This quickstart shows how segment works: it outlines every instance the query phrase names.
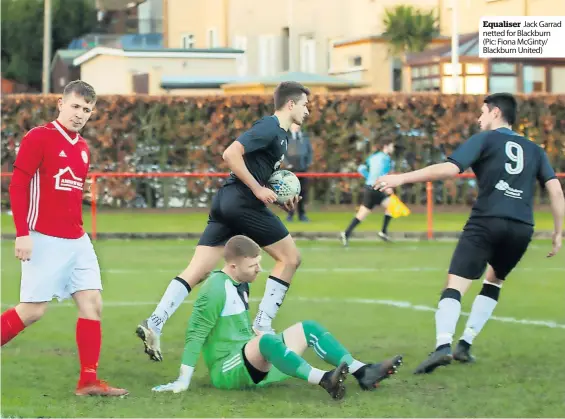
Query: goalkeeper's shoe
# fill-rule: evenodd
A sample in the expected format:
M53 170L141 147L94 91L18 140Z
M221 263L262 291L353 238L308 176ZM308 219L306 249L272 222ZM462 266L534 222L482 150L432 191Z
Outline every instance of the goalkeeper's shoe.
M425 374L433 372L437 367L448 365L452 362L453 356L451 351L451 347L448 345L440 349L437 349L429 355L429 357L418 366L414 372L414 374Z
M460 340L457 345L453 354L453 359L462 363L471 363L475 362L475 357L470 353L470 349L471 345L465 341Z
M137 336L143 341L145 349L145 353L149 356L151 360L158 362L162 361L163 359L161 352L160 343L160 336L151 329L148 325L147 319L139 324L136 330Z
M398 368L402 365L402 358L401 354L380 363L374 364L368 364L362 367L353 374L353 375L357 380L360 386L364 390L373 390L378 387L380 382L396 373Z
M92 382L86 383L78 383L75 393L75 395L80 396L98 396L121 397L125 396L130 393L125 389L112 387L104 381L100 380L97 380Z
M344 247L347 247L349 243L349 239L345 232L341 232L340 234L340 238L341 242Z
M334 400L341 400L345 395L346 389L345 391L344 381L346 380L349 370L347 364L343 361L337 368L324 374L319 384L323 388L327 391Z

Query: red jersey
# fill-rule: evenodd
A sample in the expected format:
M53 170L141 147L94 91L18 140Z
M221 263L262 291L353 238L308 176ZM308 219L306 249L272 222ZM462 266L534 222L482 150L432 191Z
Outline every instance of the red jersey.
M46 235L63 238L75 239L84 235L82 212L83 186L89 169L90 155L87 143L78 133L69 131L56 121L34 128L27 133L22 140L14 165L14 170L9 190L12 210L17 237L28 235L30 230L36 231Z

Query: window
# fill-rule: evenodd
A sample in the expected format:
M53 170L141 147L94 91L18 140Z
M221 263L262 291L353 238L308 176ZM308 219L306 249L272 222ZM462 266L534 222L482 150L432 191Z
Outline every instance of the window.
M517 76L500 76L491 76L489 79L489 93L501 93L505 92L510 93L516 93L518 90Z
M443 66L443 74L446 75L452 75L452 64L450 63L444 63ZM460 63L458 63L457 69L459 75L461 74L462 70L462 64Z
M245 51L244 53L239 55L236 60L237 72L239 76L243 76L247 75L248 66L247 63L247 36L240 36L238 35L234 37L233 46L236 49Z
M545 73L545 67L525 65L523 68L523 93L542 92L546 92L547 90L546 80Z
M484 64L480 63L468 63L466 64L465 65L465 70L466 74L484 74L485 72L485 68Z
M391 71L392 91L399 92L397 91L402 91L402 66L403 64L401 60L397 58L393 58L391 65Z
M195 47L195 38L193 34L183 34L181 37L181 48L186 49L191 49Z
M446 76L448 77L443 77L442 83L443 89L442 87L442 92L447 94L456 93L455 90L455 86L453 82L453 77L451 76ZM458 77L459 90L459 94L463 92L464 83L462 77Z
M214 48L218 47L219 43L218 42L218 32L216 28L209 28L207 32L207 47L210 48Z
M312 73L316 72L316 42L314 38L308 37L300 37L300 71L305 72Z
M282 71L290 71L290 27L282 27L282 52L281 56L282 60Z
M272 75L276 73L276 65L275 63L276 59L275 55L277 50L275 43L276 38L272 35L261 35L259 38L259 76L267 76Z
M552 67L551 70L551 89L552 93L565 93L565 67Z
M349 66L352 67L358 67L362 66L362 57L360 56L351 56L349 60Z
M492 63L491 66L491 73L508 74L515 74L516 72L516 64L512 63L506 63L501 62L497 63Z

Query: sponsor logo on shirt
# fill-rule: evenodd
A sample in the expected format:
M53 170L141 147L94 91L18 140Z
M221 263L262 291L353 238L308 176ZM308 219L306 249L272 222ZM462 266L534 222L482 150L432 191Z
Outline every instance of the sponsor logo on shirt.
M523 191L521 190L512 188L508 183L502 180L499 180L495 187L496 189L504 192L504 195L515 199L522 199L522 197Z
M55 189L65 191L71 191L75 189L83 191L84 180L79 177L75 175L70 167L67 167L63 169L59 169L59 172L54 176L55 180Z

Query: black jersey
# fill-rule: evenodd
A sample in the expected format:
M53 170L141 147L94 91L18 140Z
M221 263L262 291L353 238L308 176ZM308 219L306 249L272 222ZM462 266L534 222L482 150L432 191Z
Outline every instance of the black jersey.
M268 181L271 176L280 166L284 158L288 145L288 132L280 127L277 116L272 115L256 121L250 129L242 134L236 141L240 142L244 148L244 153L243 157L247 168L257 182L263 186L267 185ZM242 183L233 172L225 183Z
M448 160L458 166L462 174L470 166L477 177L479 193L471 213L471 217L496 217L514 220L534 225L533 211L535 184L536 180L543 186L549 180L556 177L553 169L544 150L535 143L507 128L501 128L495 130L485 131L474 135L455 150Z

